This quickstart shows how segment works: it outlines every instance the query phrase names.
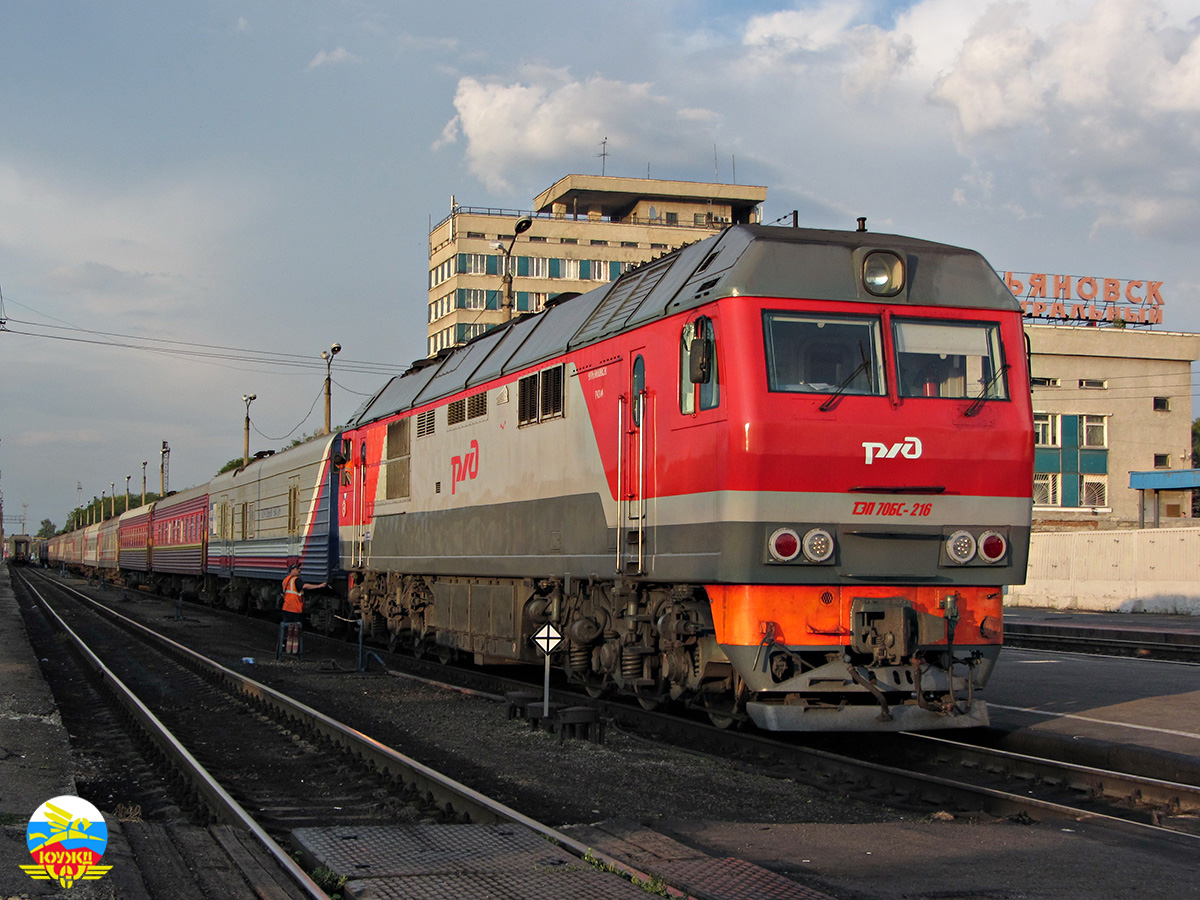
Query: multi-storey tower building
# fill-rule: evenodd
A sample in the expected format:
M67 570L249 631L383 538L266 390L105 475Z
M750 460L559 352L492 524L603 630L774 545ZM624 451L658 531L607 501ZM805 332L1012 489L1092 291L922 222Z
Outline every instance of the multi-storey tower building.
M598 176L568 175L535 198L532 211L466 207L452 201L450 215L431 230L427 352L431 355L467 340L514 315L539 311L550 299L567 292L584 292L613 279L630 267L707 236L732 223L758 223L766 187Z

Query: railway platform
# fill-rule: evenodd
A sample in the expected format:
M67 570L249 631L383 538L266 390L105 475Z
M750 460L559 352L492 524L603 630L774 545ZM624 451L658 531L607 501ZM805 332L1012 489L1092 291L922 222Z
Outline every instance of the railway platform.
M1005 612L1005 650L985 692L993 727L1002 735L997 746L1028 755L1050 755L1101 768L1124 769L1167 780L1200 784L1200 692L1194 663L1200 663L1200 616L1074 611L1022 608Z
M1119 642L1130 644L1133 655L1150 655L1150 646L1174 647L1194 652L1200 662L1200 616L1079 611L1017 607L1004 610L1005 640L1018 647L1027 638L1064 638L1078 641ZM1143 652L1138 652L1138 644L1143 645Z

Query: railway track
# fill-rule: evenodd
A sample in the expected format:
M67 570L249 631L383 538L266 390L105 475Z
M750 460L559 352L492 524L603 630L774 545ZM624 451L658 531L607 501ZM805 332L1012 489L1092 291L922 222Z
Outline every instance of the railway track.
M628 881L649 881L645 873L487 797L273 689L217 663L83 594L43 576L36 587L26 576L21 579L54 626L60 630L147 741L153 744L166 780L182 782L181 803L196 818L223 825L223 843L258 896L327 899L328 895L293 858L297 851L288 838L296 828L385 825L408 821L448 824L519 824L593 866L600 865ZM663 883L668 896L687 897L686 893ZM280 873L264 871L273 864Z
M1200 639L1194 634L1177 634L1123 632L1120 637L1085 628L1074 629L1064 626L1045 628L1019 623L1005 622L1005 645L1012 648L1050 650L1156 659L1160 660L1200 664Z
M556 688L552 701L568 704L595 703L604 718L621 727L684 748L714 754L807 783L878 802L929 813L942 811L1038 821L1063 820L1102 826L1153 839L1200 847L1196 815L1200 810L1200 788L1045 759L1039 759L922 735L873 735L871 740L761 735L719 730L699 721L615 702L591 701ZM388 657L392 666L464 689L496 694L539 687L534 680L524 681L473 668L457 669L407 657ZM311 648L322 640L310 634Z

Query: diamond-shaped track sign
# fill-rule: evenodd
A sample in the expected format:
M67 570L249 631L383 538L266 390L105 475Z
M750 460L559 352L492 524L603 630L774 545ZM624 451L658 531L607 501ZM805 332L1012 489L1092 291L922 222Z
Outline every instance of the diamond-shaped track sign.
M554 628L552 624L546 623L531 639L547 657L558 647L562 640L562 635Z

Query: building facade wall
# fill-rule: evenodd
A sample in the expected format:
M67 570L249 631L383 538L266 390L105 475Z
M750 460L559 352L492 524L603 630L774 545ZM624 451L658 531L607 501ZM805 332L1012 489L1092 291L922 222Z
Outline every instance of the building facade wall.
M1033 403L1038 436L1035 458L1035 528L1088 527L1099 528L1132 527L1139 523L1139 493L1129 488L1129 472L1191 467L1191 362L1200 356L1200 335L1106 327L1026 325L1032 351ZM1165 492L1160 496L1162 522L1187 520L1191 514L1190 491Z

